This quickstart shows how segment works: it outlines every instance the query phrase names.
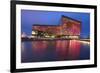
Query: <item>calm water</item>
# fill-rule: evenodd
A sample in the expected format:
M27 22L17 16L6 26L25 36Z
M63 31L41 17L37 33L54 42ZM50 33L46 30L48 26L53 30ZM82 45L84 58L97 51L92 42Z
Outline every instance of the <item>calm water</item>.
M22 42L21 51L21 59L22 63L25 62L23 63L28 62L36 62L51 61L60 61L67 60L65 61L70 60L85 60L90 58L90 45L85 43L83 43L77 40L57 40L55 41L26 41Z

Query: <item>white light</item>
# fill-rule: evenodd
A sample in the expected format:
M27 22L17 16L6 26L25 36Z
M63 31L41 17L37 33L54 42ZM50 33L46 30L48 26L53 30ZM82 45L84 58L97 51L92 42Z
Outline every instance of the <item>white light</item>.
M85 41L79 41L82 43L89 45L90 43L91 42Z
M36 34L36 32L34 31L32 31L32 34Z
M80 37L76 36L69 36L69 38L78 39Z
M55 36L51 36L51 38L55 38Z

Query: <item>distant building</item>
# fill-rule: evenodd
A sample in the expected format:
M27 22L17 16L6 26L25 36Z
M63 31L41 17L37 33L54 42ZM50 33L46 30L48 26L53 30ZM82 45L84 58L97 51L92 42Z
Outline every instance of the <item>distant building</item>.
M24 31L21 35L22 39L23 38L27 37L26 33Z
M35 36L40 37L38 36L43 37L54 37L52 38L56 37L60 37L73 38L79 38L81 29L81 22L77 20L73 19L63 15L61 19L61 24L57 25L46 25L34 24L32 27L32 35Z

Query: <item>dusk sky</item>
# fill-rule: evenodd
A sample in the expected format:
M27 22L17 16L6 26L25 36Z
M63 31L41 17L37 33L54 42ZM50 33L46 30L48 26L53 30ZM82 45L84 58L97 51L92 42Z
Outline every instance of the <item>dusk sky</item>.
M73 19L78 20L82 22L81 27L81 35L79 36L85 37L89 36L90 32L90 14L89 13L85 13L73 12L62 12L48 11L44 11L30 10L21 10L21 32L25 32L27 35L31 35L32 30L32 26L33 24L46 25L59 25L61 22L61 17L62 15L67 16Z

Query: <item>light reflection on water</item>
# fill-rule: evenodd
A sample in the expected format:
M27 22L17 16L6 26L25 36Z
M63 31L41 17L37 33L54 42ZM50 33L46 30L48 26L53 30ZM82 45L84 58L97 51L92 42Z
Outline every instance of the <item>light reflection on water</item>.
M21 61L24 62L36 62L51 61L56 61L71 60L82 60L89 59L90 57L90 45L85 43L85 44L77 40L57 40L55 41L26 41L22 42L21 51Z

